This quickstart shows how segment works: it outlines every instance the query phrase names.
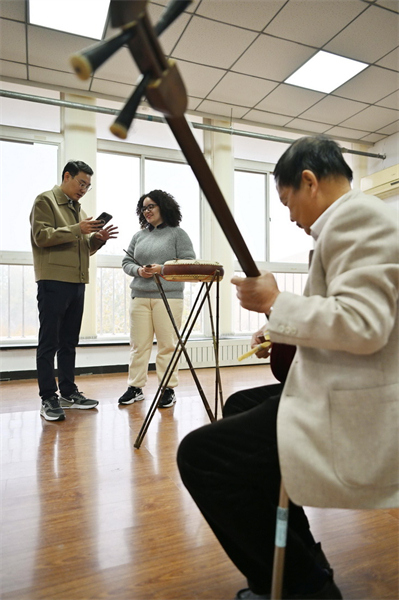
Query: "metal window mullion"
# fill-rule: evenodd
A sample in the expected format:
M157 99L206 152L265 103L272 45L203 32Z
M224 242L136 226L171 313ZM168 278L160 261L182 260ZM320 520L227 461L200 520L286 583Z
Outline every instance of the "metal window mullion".
M8 265L7 272L7 303L8 313L7 317L8 333L8 337L11 338L11 289L10 278L11 276L10 271L11 265Z
M21 330L22 338L26 337L25 336L25 268L26 267L22 266L22 272L21 276L22 280L22 307L21 305L22 313L22 321L21 326L22 332Z
M112 334L115 335L115 269L112 269Z

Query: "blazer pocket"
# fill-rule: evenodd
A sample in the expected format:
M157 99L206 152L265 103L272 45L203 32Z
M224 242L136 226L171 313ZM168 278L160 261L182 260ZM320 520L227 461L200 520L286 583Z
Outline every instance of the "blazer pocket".
M346 485L356 487L385 487L397 485L399 481L399 384L393 384L385 386L358 390L330 390L330 409L333 462L337 477Z

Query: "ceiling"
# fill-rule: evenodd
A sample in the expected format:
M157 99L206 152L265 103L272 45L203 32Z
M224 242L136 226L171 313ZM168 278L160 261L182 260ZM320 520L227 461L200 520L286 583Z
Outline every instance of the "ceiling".
M194 0L190 6L159 39L166 55L176 59L187 89L189 112L250 125L263 125L269 128L309 134L324 133L343 140L374 143L399 131L399 0ZM1 70L3 80L45 87L124 102L131 93L139 73L127 48L122 48L87 81L81 81L74 74L68 60L68 56L98 41L28 24L26 0L0 0ZM329 95L282 83L282 82L320 49L368 63L368 68ZM150 1L148 10L152 23L156 23L167 0ZM105 39L120 32L107 25ZM94 11L95 0L79 0L92 2Z

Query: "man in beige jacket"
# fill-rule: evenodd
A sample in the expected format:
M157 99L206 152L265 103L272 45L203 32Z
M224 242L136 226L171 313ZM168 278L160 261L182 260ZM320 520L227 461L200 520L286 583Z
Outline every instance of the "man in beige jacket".
M399 235L397 214L381 200L351 189L352 171L343 159L341 150L333 140L321 136L300 139L293 143L278 161L274 174L281 202L289 209L291 219L316 241L304 296L280 291L273 275L266 271L256 278L233 278L242 307L268 315L270 340L274 343L295 345L297 349L284 385L242 391L240 414L228 409L233 397L226 402L226 418L189 434L180 444L178 462L183 481L229 556L247 578L249 587L239 591L236 599L270 598L276 515L281 475L291 500L287 539L284 598L338 599L343 597L333 580L331 567L312 536L302 505L347 508L395 507L399 505L399 367Z
M62 184L41 194L36 198L30 215L31 237L35 276L38 287L38 305L40 326L37 353L37 368L39 391L42 403L40 413L46 420L60 421L65 419L64 408L91 409L98 405L97 401L86 398L77 388L74 375L76 350L83 314L85 286L89 281L89 256L94 253L110 239L116 237L117 228L112 226L102 228L102 222L87 217L80 205L80 201L90 189L93 170L83 161L69 161L62 172ZM57 352L59 398L54 369L54 359Z

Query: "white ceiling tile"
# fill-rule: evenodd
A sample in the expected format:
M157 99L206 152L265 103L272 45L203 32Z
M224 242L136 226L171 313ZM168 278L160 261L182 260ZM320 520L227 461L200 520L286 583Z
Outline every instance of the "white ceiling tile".
M201 97L205 97L220 80L223 76L225 70L210 67L194 63L190 63L183 60L178 60L177 63L180 72L188 94L192 96Z
M398 44L398 21L395 15L389 11L376 6L370 5L367 10L351 23L328 44L324 48L325 50L368 63L373 63L395 48Z
M248 107L252 107L258 103L261 99L275 88L277 84L273 82L264 79L256 78L231 72L228 72L212 91L209 95L207 99L223 102L232 103Z
M399 45L396 49L389 53L383 58L376 63L377 65L398 71L399 71Z
M330 135L339 138L351 139L355 139L359 140L368 134L369 132L365 131L361 131L338 126L332 128L328 131L328 135Z
M199 98L188 96L187 101L188 102L187 107L187 111L196 111L196 109L201 102L202 102L201 98Z
M256 106L257 109L264 110L271 112L279 112L291 116L297 116L314 104L323 98L325 94L285 84L281 84Z
M26 4L25 0L1 0L0 5L0 17L3 17L20 21L25 21L25 10Z
M175 22L170 25L159 37L159 41L165 55L169 55L178 41L185 28L186 27L191 15L184 12L177 18ZM151 22L154 27L158 21L165 7L157 4L150 3L148 6L148 12Z
M163 9L169 2L169 0L149 0L148 6L148 10L149 14L151 14L151 10L153 5L161 5ZM194 0L186 7L185 11L190 13L195 12L196 9L201 0Z
M73 72L69 59L71 55L82 50L97 42L91 39L31 25L28 28L28 55L29 63L36 66L63 71Z
M385 138L387 136L385 136L381 134L373 133L367 135L360 139L363 141L374 143L373 144L378 142Z
M261 34L258 38L235 64L232 70L238 72L276 81L283 81L312 56L315 52L313 49L302 46L293 42L278 39L267 35Z
M367 108L363 111L342 122L341 126L370 131L374 131L386 126L399 119L399 112L393 110L375 106L372 106Z
M29 69L29 79L39 83L43 83L62 88L85 90L89 90L90 80L86 81L83 81L79 79L72 73L58 71L30 66Z
M124 101L128 99L133 92L134 86L121 83L117 82L113 82L94 77L90 89L91 92L98 93L111 97L115 97Z
M305 131L313 133L325 133L329 128L330 130L330 125L323 123L319 123L314 121L298 118L295 119L291 120L287 124L288 127L293 128L297 130Z
M27 54L26 56L25 24L4 19L0 19L0 42L1 58L5 60L10 60L16 62L26 62Z
M251 110L245 115L244 120L249 121L256 122L266 124L272 126L284 126L292 119L286 116L270 113L263 111L255 110Z
M322 46L344 28L346 24L360 14L364 9L364 5L357 0L347 0L339 3L339 9L336 0L290 0L268 26L264 31L268 34L314 46Z
M231 105L224 103L214 102L209 100L205 100L197 107L197 111L209 115L215 115L239 119L246 113L248 109L244 107L240 107Z
M380 133L388 135L392 135L398 132L399 132L399 120L397 120L389 125L380 129Z
M248 28L257 31L261 31L277 13L284 4L286 0L257 0L249 2L248 0L203 0L198 8L197 13L206 17L245 28Z
M376 0L376 4L384 7L399 13L399 0Z
M399 88L399 74L379 67L370 66L346 83L335 90L333 94L337 96L362 101L360 102L374 103L379 101Z
M174 57L211 66L229 68L246 49L256 37L256 33L241 29L231 26L194 16L176 47L173 53Z
M108 60L96 70L95 75L98 78L126 84L129 85L135 85L137 80L141 74L129 50L125 47L123 47Z
M301 115L301 118L307 118L313 120L319 120L326 123L333 124L337 124L349 117L366 108L367 104L332 96L328 96L322 100Z
M397 91L378 102L377 105L382 106L386 108L391 108L397 110L399 110L399 90L397 90Z
M18 63L13 62L4 60L0 60L0 74L4 77L19 79L23 80L27 78L27 69L26 64Z

